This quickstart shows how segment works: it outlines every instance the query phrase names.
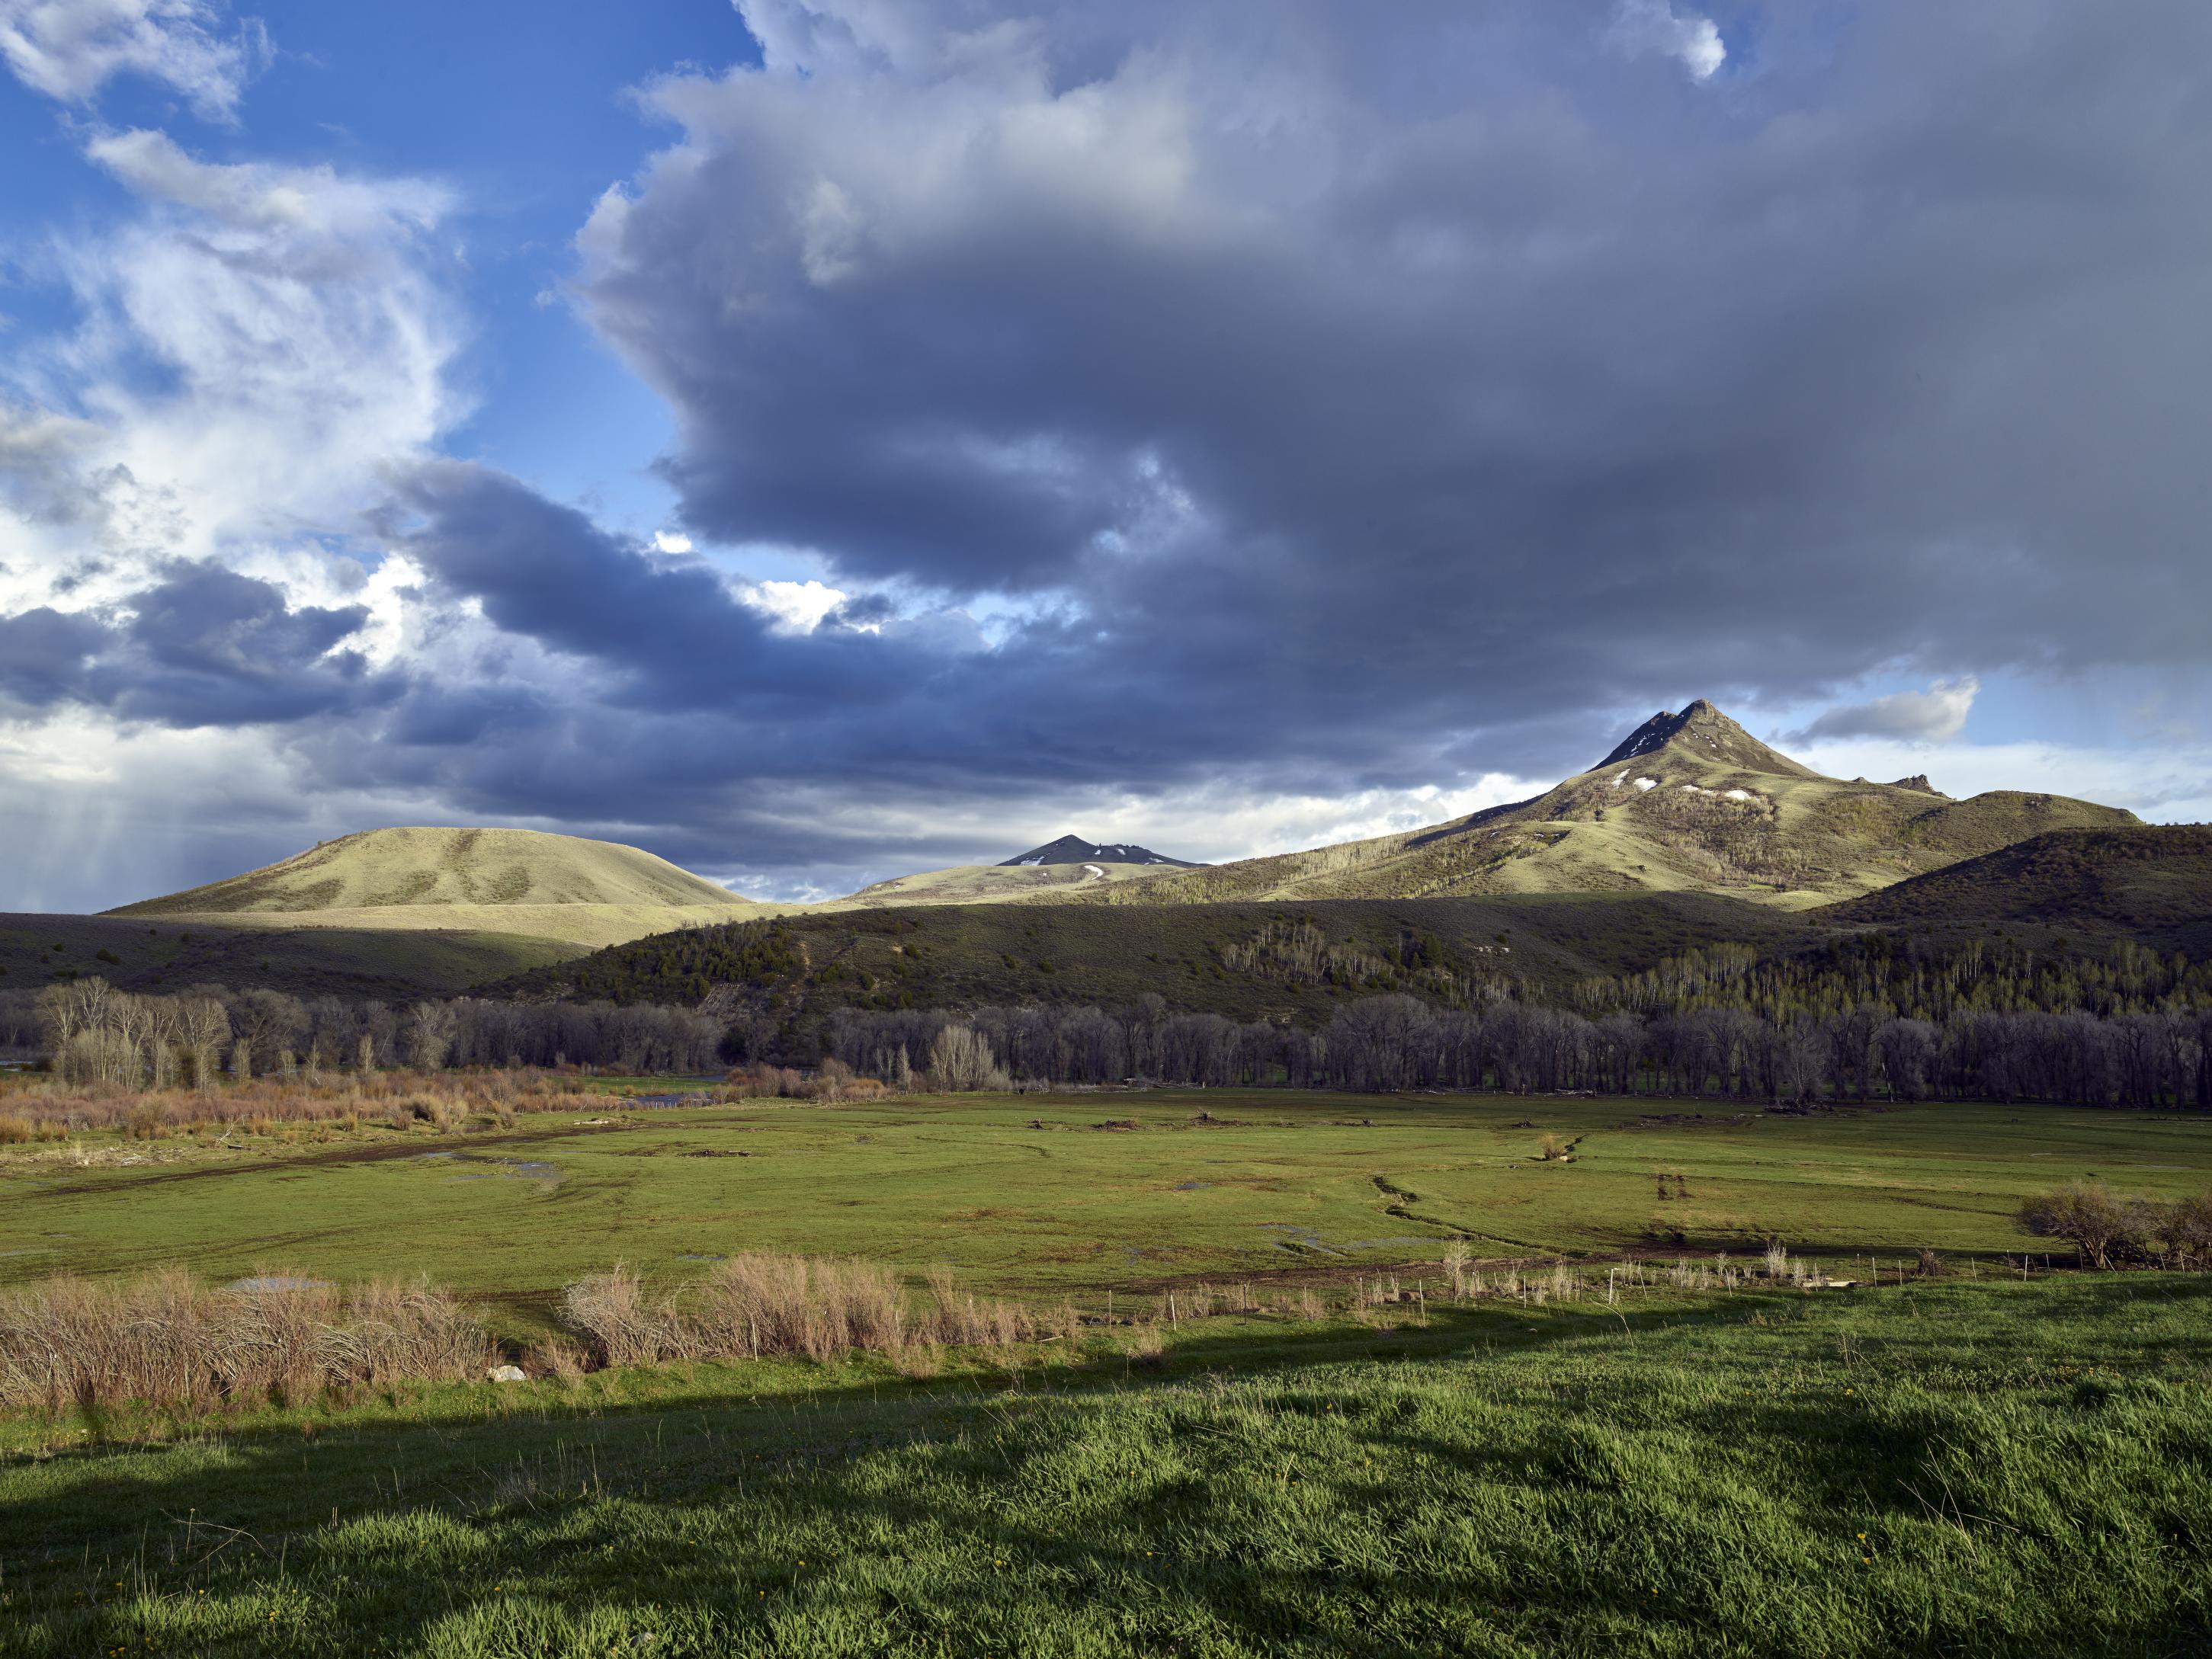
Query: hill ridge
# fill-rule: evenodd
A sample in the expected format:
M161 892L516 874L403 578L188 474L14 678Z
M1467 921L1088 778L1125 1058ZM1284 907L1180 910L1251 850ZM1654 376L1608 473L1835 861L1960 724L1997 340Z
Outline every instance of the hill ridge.
M393 826L343 836L266 866L199 886L115 908L104 914L126 916L198 915L311 916L318 913L470 907L546 908L569 906L743 908L750 902L656 855L624 844L532 830L485 827Z
M2138 826L2132 812L2047 793L1997 790L1959 801L1940 795L1919 775L1889 785L1828 778L1763 743L1703 697L1676 712L1662 710L1614 746L1601 763L1534 797L1408 831L1165 875L1141 888L1091 893L1092 902L1130 903L1448 897L1507 893L1694 890L1729 894L1793 910L1840 901L2053 829Z

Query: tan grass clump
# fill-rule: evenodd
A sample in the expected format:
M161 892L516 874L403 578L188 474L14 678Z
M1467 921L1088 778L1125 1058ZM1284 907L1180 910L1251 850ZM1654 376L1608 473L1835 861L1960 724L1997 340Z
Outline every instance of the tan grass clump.
M927 1351L947 1346L1008 1346L1040 1339L1043 1328L1028 1311L1012 1303L978 1298L960 1290L948 1268L932 1272L928 1300L921 1309L890 1269L860 1261L744 1252L715 1264L702 1279L653 1297L634 1270L623 1266L573 1284L563 1293L562 1322L586 1343L597 1364L615 1366L688 1359L799 1356L825 1363L864 1352L934 1366ZM1078 1323L1072 1307L1061 1310L1051 1323L1060 1334L1074 1331Z
M67 1277L0 1293L0 1406L58 1410L72 1405L107 1409L130 1403L198 1410L221 1404L297 1403L331 1389L404 1379L457 1380L480 1376L496 1358L494 1344L471 1311L446 1293L426 1286L375 1283L346 1292L317 1280L266 1274L233 1287L209 1288L174 1268L125 1281L92 1282Z
M7 1091L7 1113L0 1118L0 1146L110 1130L139 1140L209 1131L268 1133L282 1125L356 1125L365 1119L404 1129L420 1121L449 1132L478 1115L505 1122L514 1115L574 1109L584 1082L574 1075L526 1068L521 1072L301 1073L258 1078L223 1086L143 1088L108 1080L48 1081ZM6 1128L20 1123L27 1133Z

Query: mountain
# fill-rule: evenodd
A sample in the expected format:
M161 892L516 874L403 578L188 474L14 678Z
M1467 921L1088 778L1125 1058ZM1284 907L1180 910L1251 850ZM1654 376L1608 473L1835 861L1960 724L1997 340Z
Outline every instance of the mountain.
M1170 858L1136 845L1093 843L1072 835L1067 835L1005 861L1000 867L1009 868L1088 864L1121 864L1148 866L1200 867L1190 861Z
M207 885L118 908L107 915L192 921L255 928L438 931L513 935L591 949L682 927L775 913L650 854L627 846L527 830L387 828L343 836L267 866Z
M1956 928L1984 933L1992 925L2033 924L2084 935L2112 935L2201 959L2212 949L2212 825L2176 825L2051 831L1902 882L1875 893L1814 913L1810 918L1844 925Z
M1177 872L1137 888L1108 890L1097 896L1113 902L1204 902L1330 898L1408 898L1510 893L1698 891L1732 895L1791 909L1847 899L2052 830L2135 828L2141 822L2127 811L2041 793L1994 792L1957 801L1938 795L1923 775L1889 784L1829 779L1760 742L1709 702L1698 700L1679 712L1662 711L1627 736L1595 767L1530 799L1485 809L1457 821L1366 841Z
M961 866L893 878L871 884L848 896L811 908L827 911L879 908L891 906L1018 902L1049 903L1085 896L1110 884L1140 884L1171 872L1202 867L1131 844L1098 844L1069 835L995 866Z

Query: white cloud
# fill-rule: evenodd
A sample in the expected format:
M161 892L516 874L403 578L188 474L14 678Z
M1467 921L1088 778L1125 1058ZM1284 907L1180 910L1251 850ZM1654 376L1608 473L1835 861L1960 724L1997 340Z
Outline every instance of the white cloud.
M1978 678L1970 675L1934 682L1923 690L1901 692L1877 697L1863 703L1831 708L1792 737L1795 741L1809 742L1862 737L1929 743L1950 743L1960 735L1980 687Z
M453 206L449 192L429 180L351 177L328 168L201 162L160 132L129 131L94 139L87 153L140 198L142 211L121 228L58 244L50 261L87 319L67 337L25 344L7 365L23 408L0 422L0 563L51 571L69 549L98 553L118 580L148 556L216 556L237 544L354 530L386 465L422 452L466 409L447 377L463 330L427 237ZM39 529L64 509L75 520L66 538Z
M1656 52L1676 58L1694 80L1702 82L1711 79L1727 60L1727 49L1718 28L1711 19L1694 14L1676 15L1668 0L1619 0L1613 21L1612 37L1623 49L1635 53Z
M694 545L690 538L680 533L664 531L656 532L653 538L653 545L657 552L670 555L685 555L695 551Z
M746 603L771 618L781 630L792 633L810 633L848 599L847 593L816 580L796 581L774 580L739 585L738 593Z
M220 11L204 0L0 0L0 58L27 87L63 102L82 104L92 100L111 78L131 73L165 82L184 95L204 118L231 121L245 84L269 55L265 33L258 21L246 19L228 40L218 34Z

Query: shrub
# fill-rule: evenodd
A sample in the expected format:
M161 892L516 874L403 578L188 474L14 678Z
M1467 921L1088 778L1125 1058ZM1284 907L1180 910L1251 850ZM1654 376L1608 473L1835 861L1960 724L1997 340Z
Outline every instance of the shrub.
M2158 1219L2158 1231L2166 1250L2170 1265L2179 1267L2212 1267L2212 1190L2161 1206Z
M2142 1257L2144 1238L2154 1223L2150 1210L2141 1200L2117 1195L2100 1182L2077 1181L2024 1202L2019 1212L2020 1224L2032 1235L2064 1239L2075 1244L2085 1263L2100 1269L2111 1267L2115 1255L2125 1259Z
M588 1342L600 1365L628 1365L653 1363L662 1359L687 1357L676 1323L666 1309L651 1306L636 1272L618 1263L611 1272L591 1277L566 1287L562 1306L563 1322Z

